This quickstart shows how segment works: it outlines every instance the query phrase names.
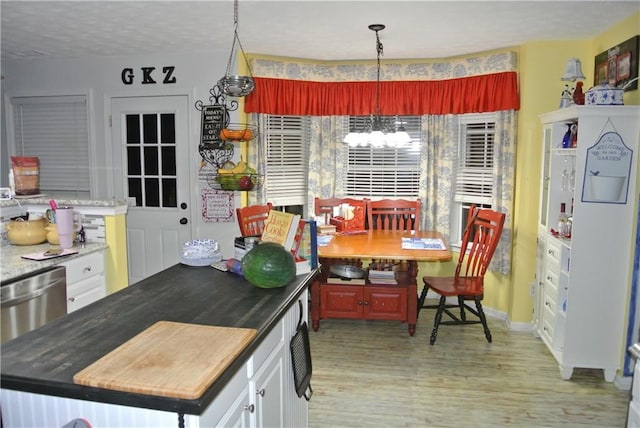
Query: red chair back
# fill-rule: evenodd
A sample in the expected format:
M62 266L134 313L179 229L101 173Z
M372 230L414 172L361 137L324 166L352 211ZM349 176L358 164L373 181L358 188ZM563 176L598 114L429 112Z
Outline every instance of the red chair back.
M369 201L367 207L368 225L368 229L396 230L403 230L407 231L420 230L421 203L419 199L413 200L408 200L398 199L394 200L388 199Z
M499 242L505 220L505 214L495 211L487 209L481 209L471 205L468 216L467 223L464 233L459 257L455 275L457 277L468 277L483 278L490 263Z
M320 198L316 197L314 201L314 209L316 217L321 215L325 218L326 224L329 224L328 220L332 216L334 212L334 208L342 205L343 204L348 204L352 206L359 206L364 205L366 200L361 200L350 198Z
M236 209L236 213L241 235L242 236L257 236L261 235L264 229L264 223L270 211L274 207L270 202L264 205L254 205Z

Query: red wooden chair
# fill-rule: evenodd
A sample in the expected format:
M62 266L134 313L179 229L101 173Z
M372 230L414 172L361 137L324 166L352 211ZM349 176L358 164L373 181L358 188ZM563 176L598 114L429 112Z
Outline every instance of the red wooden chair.
M367 200L367 225L368 229L382 230L401 230L405 231L420 230L421 203L419 199L414 200L394 199L384 199L375 201ZM396 272L396 279L399 284L408 284L416 287L416 280L418 269L417 261L405 262L401 260L389 259L372 259L369 268L376 270L392 270ZM411 292L418 294L415 288Z
M272 203L269 202L264 205L253 205L236 209L236 214L238 222L240 228L241 236L259 236L262 234L264 227L264 223L270 211L273 207Z
M433 328L430 339L431 346L435 343L439 325L445 325L482 324L486 339L490 343L492 339L481 304L484 291L484 276L500 239L506 214L487 209L480 209L472 206L469 211L467 225L464 232L460 253L455 273L453 277L423 277L424 286L418 301L418 311L423 308L437 308ZM429 288L440 296L438 305L424 305ZM457 304L451 304L446 303L447 297L457 297ZM450 309L458 307L460 314L458 318ZM476 319L467 320L467 311L476 316ZM465 302L471 300L475 301L475 309ZM443 313L447 314L451 320L442 321Z
M374 201L368 201L367 207L368 225L368 229L399 230L403 230L407 231L416 230L420 230L421 203L419 199L413 200L393 199L385 199Z

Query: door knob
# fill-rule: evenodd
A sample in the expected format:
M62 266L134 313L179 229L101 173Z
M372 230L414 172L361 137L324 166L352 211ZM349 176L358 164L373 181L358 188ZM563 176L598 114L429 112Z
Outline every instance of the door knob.
M188 222L187 218L184 217L180 219L179 222L180 224L184 225L188 223Z

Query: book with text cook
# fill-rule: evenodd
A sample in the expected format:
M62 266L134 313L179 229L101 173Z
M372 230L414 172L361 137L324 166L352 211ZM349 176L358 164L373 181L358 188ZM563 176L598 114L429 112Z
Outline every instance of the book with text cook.
M280 244L290 251L294 243L301 216L276 210L271 210L266 220L261 238L261 241L266 242L272 242Z

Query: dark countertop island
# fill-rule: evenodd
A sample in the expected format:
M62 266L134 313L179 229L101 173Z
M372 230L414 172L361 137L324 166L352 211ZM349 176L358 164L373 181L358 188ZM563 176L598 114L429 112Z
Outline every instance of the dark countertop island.
M196 415L200 415L252 353L286 311L312 282L315 272L299 276L286 287L271 289L257 288L241 277L207 267L192 267L176 265L44 326L3 344L1 348L1 388L42 394ZM199 399L189 400L122 392L73 384L73 375L160 320L197 324L257 329L257 336L219 377Z

